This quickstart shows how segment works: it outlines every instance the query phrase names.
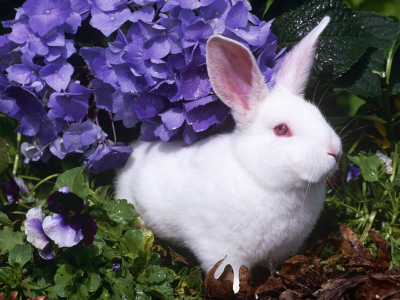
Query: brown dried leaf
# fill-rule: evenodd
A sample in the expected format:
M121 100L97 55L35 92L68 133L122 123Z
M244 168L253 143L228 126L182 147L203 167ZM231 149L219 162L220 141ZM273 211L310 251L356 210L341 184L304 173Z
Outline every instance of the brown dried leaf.
M206 275L204 283L205 287L206 295L211 298L216 298L229 299L234 297L233 284L233 270L231 265L226 265L225 269L219 278L217 280L214 276L216 271L221 264L225 259L225 258L217 262L215 265Z
M303 255L296 255L288 259L283 263L288 264L293 264L306 263L310 263L310 258L307 257Z
M353 266L372 266L374 260L372 255L364 246L353 231L347 226L341 223L340 227L340 231L343 239L341 243L341 248L346 254L350 256L350 260L348 265Z
M13 291L9 294L11 295L7 298L5 297L5 293L1 292L0 295L0 300L13 300L17 299L18 295L18 291Z
M313 293L313 296L318 297L318 299L327 299L332 300L341 299L342 295L349 290L357 286L366 282L368 277L365 275L359 275L346 279L337 279L329 280L324 284L320 287L322 288Z
M380 273L371 273L368 277L369 281L365 285L359 292L357 296L362 297L365 299L386 299L390 297L390 299L400 299L400 275L392 275Z
M282 283L280 278L269 277L268 280L257 288L255 293L257 297L257 299L269 299L272 297L276 298L280 296L280 291L284 286Z
M190 264L186 258L182 255L178 253L169 246L168 247L168 248L172 256L175 260L183 263L187 265L191 265Z
M290 300L303 299L303 295L293 290L292 290L289 289L282 292L279 297L279 300Z
M237 295L238 300L239 299L255 299L255 288L253 284L253 278L251 274L251 273L247 267L243 265L243 266L240 267L239 274L239 291Z
M371 230L368 233L373 242L377 247L378 251L377 256L373 265L373 269L376 273L377 272L387 271L389 268L391 260L391 246L389 242L381 235L378 232Z

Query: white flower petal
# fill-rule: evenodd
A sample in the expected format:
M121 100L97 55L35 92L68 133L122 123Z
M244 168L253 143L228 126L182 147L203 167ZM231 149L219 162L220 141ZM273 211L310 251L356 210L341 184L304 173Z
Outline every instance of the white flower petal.
M47 216L43 221L43 229L47 236L51 239L60 247L71 247L79 243L83 239L83 235L80 229L78 232L73 229L68 225L63 225L63 219L62 215L56 214L52 216Z
M35 207L29 210L26 215L28 221L35 218L39 219L40 221L44 221L43 220L46 214L42 213L42 209L41 206L37 206L39 207Z
M50 242L46 235L45 234L42 227L42 222L40 219L36 218L32 218L26 221L25 222L25 233L27 236L27 240L35 247L40 250L43 250Z

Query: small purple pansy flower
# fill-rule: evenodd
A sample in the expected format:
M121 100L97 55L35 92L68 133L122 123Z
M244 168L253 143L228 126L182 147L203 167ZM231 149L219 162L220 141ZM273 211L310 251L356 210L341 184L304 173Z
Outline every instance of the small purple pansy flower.
M349 171L347 175L347 179L345 180L349 181L353 179L357 179L360 175L360 168L355 165L354 163L350 163L350 166Z
M69 191L69 188L61 188L61 189L53 193L48 197L47 202L48 209L55 214L52 216L47 216L43 221L43 229L46 235L57 244L58 247L71 247L80 243L83 245L91 245L94 240L94 236L97 231L97 226L92 216L87 213L81 213L86 205L85 201L77 195Z

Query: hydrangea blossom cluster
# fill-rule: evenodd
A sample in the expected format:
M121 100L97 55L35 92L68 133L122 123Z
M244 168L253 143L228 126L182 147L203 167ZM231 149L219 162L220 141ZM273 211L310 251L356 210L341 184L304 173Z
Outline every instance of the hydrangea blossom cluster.
M69 0L27 0L17 11L15 19L2 24L12 32L0 37L0 112L21 121L17 131L31 139L21 146L25 156L34 160L43 159L51 153L61 159L72 153L82 153L89 171L100 172L108 168L123 166L132 150L115 139L111 141L100 126L95 116L88 113L90 109L106 110L115 122L120 120L127 129L141 123L141 139L145 141L183 139L186 144L191 144L222 126L230 111L213 93L205 65L205 46L208 38L215 33L240 41L256 54L258 63L268 85L273 85L275 76L283 57L282 51L276 55L277 40L270 30L271 22L261 21L250 13L250 4L245 0ZM106 47L80 47L78 43L72 40L85 19L90 16L90 25L107 37L114 33L115 38ZM80 74L71 63L71 56L82 56L89 68L91 80L89 86L83 86L80 81L76 81Z
M60 247L72 247L79 244L85 246L91 245L94 241L94 237L97 232L97 225L92 216L87 213L82 213L86 203L82 198L71 192L68 187L64 187L53 193L47 198L47 206L50 211L54 213L52 216L46 216L42 211L41 206L35 207L31 209L27 212L27 218L25 222L25 232L27 236L27 240L37 249L41 258L47 260L53 259L54 255L52 249L53 243Z

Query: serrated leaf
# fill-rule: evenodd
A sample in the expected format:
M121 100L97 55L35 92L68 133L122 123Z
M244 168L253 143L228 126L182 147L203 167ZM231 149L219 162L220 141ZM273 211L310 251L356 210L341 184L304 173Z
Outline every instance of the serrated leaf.
M9 227L4 227L0 232L0 246L1 244L0 251L0 255L3 255L7 253L12 250L15 245L18 244L22 245L24 243L23 240L24 240L25 234L21 232L15 232Z
M272 25L272 31L278 38L279 45L282 47L286 46L290 47L296 44L309 32L315 27L324 16L329 15L331 19L330 23L319 38L315 60L313 67L313 78L320 80L321 76L328 81L333 81L350 69L350 68L365 52L368 46L370 40L369 36L364 34L360 23L358 19L348 7L340 0L309 0L305 1L291 1L293 9L287 10L274 21ZM275 1L271 8L275 5L279 6L281 1ZM311 77L309 85L316 86Z
M110 218L112 220L118 223L125 225L134 221L139 215L135 210L134 206L131 204L126 201L128 200L123 199L119 199L116 201L110 201L106 203L105 202L104 208L107 212L107 214Z
M55 287L56 292L58 296L63 297L67 297L69 292L72 288L75 280L77 277L79 278L82 272L76 272L72 266L68 264L64 264L59 267L54 277Z
M133 277L131 273L127 272L125 276L121 276L119 273L109 270L106 274L106 279L110 284L112 288L113 296L112 294L112 299L135 299L134 294L133 283L135 282Z
M99 287L101 283L101 277L98 273L92 272L90 272L87 276L85 280L85 285L88 292L95 292Z
M157 265L148 265L145 270L145 271L142 275L142 280L144 276L145 281L151 284L156 283L161 283L165 281L167 277L167 273L165 271L161 266ZM139 281L140 283L140 279L138 279Z
M71 192L74 193L83 198L87 197L90 193L87 181L86 183L83 173L84 166L80 167L74 168L73 169L66 171L62 174L58 176L57 180L54 187L54 191L62 187L69 187Z
M355 12L355 14L360 20L366 32L372 37L367 51L362 57L338 82L339 86L358 96L366 98L377 98L382 96L381 83L381 77L373 71L382 72L386 72L386 61L384 53L387 48L391 46L393 40L399 30L399 25L392 20L376 13L370 12ZM399 66L392 65L393 78L397 77L397 73Z
M9 254L8 261L11 266L19 266L21 269L32 257L32 255L33 249L30 244L24 245L16 244L10 252Z
M97 203L102 203L113 200L110 198L109 194L110 186L100 186L96 188L95 192L92 196L94 201Z
M121 249L121 254L125 257L135 262L133 268L136 272L140 272L142 268L146 265L148 261L151 257L151 248L153 244L154 240L154 236L151 231L146 229L141 229L139 230L134 228L127 231L122 238L120 243Z
M10 267L0 267L0 279L2 278L9 279L9 280L13 278L15 275L13 271Z
M12 221L9 218L6 214L0 211L0 225L4 225L12 227L13 225Z
M202 277L202 272L200 268L201 267L195 267L191 269L189 274L188 275L184 280L189 288L197 291L201 293L203 292L203 286L204 288Z
M382 173L384 169L382 160L377 156L375 155L366 156L362 155L364 156L349 156L349 160L356 164L360 169L362 175L365 181L370 182L375 182L379 181L379 177L380 173Z

